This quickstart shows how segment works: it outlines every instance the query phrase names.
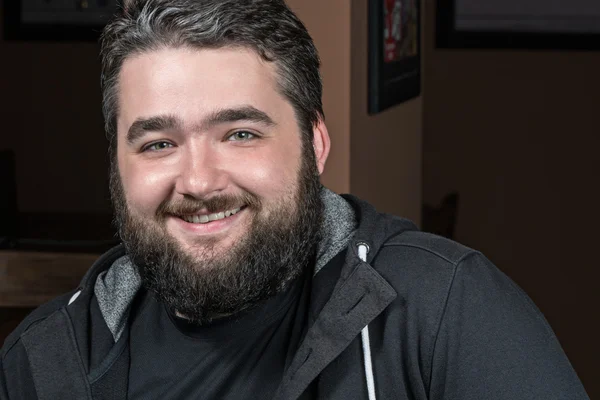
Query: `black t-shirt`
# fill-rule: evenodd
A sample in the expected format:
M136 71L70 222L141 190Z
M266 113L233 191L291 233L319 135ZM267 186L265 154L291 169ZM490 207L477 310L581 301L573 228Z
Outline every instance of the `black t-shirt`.
M310 277L301 277L287 291L267 300L255 307L238 315L218 320L207 326L197 326L175 316L149 292L144 293L132 321L130 336L131 361L130 365L128 399L272 399L305 331L305 322L310 292Z

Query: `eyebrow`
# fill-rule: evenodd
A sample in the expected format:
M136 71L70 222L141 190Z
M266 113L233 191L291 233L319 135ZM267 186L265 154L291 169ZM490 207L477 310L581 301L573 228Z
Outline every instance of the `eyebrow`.
M266 113L251 106L243 106L241 107L218 110L214 112L202 121L199 127L206 130L220 124L243 121L258 123L268 126L276 125L274 121Z
M130 127L126 137L127 143L132 144L148 132L153 132L169 130L181 127L180 121L176 117L167 115L168 116L158 116L136 120Z
M273 126L277 124L266 113L251 106L243 106L241 107L218 110L212 113L193 128L203 130L207 130L215 126L222 124L243 121L258 123L268 126ZM127 133L126 140L130 145L149 132L153 132L179 129L183 127L182 121L176 117L171 115L164 115L138 119L132 124Z

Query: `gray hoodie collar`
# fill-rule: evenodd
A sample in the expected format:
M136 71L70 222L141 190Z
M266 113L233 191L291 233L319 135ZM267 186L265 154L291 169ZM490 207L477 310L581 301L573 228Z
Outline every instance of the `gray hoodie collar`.
M141 280L137 268L126 254L114 262L108 270L100 274L96 281L94 291L102 314L116 342L121 336L126 327L129 316L130 305L141 286ZM318 272L337 254L347 246L355 231L357 222L353 208L340 196L323 187L321 193L324 206L324 216L321 231L321 239L317 251L317 259L314 270L314 275Z

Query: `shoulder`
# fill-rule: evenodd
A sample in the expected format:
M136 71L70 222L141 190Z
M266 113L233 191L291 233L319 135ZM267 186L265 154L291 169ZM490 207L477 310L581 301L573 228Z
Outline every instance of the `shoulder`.
M477 291L491 295L500 291L515 291L515 285L480 252L446 238L418 231L407 231L388 240L380 249L372 264L376 271L384 277L396 291L399 299L406 307L424 312L438 322L452 293L458 290Z
M20 340L22 335L29 331L33 327L47 319L50 316L64 307L68 305L70 299L75 294L77 290L73 290L73 291L60 296L42 305L30 313L5 340L0 352L0 356L4 359Z
M408 307L422 311L429 310L425 314L436 315L435 319L439 322L444 314L452 320L458 317L452 313L493 314L510 312L514 315L537 321L546 332L551 332L550 328L537 307L522 289L480 252L446 238L417 231L409 231L396 236L387 241L382 247L374 261L373 266L395 289L401 302Z
M95 296L94 289L96 281L99 275L110 267L114 261L122 257L125 251L123 245L118 245L106 252L97 259L82 279L78 287L40 306L27 316L6 339L0 352L3 359L20 340L22 336L34 327L47 320L51 316L62 309L65 309L76 297L78 301L73 303L69 308L69 315L79 320L86 320L86 316L89 311L89 306L91 298Z
M443 237L419 231L406 231L391 238L384 243L374 260L374 267L383 275L391 279L392 283L399 279L405 282L414 280L422 284L428 279L433 279L436 283L449 285L459 267L472 258L483 257L481 253L459 243Z
M465 258L474 254L480 253L466 246L447 238L424 232L418 231L406 231L389 239L383 246L385 250L406 252L450 266L456 266Z
M6 339L0 351L0 398L6 398L2 395L12 398L23 399L37 398L34 387L33 377L30 368L30 363L26 348L24 337L33 332L53 315L65 307L68 303L74 292L58 297L39 307L26 317L10 335ZM43 347L46 343L41 343Z
M381 261L377 264L379 269L392 278L406 280L430 290L430 285L440 284L447 293L452 288L461 287L473 290L477 289L485 293L491 294L490 290L509 292L521 296L522 290L507 276L480 252L452 240L432 234L416 231L407 231L390 239L385 243L380 252Z

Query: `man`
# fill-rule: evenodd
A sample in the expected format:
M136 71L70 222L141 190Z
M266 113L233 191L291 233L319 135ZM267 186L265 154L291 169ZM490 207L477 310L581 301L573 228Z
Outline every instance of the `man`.
M479 253L442 238L420 232L406 220L378 213L368 204L352 196L340 197L318 183L331 147L322 112L318 54L306 30L281 0L141 0L127 3L105 30L102 40L104 111L112 161L111 192L123 245L107 252L93 265L76 290L39 308L7 339L1 352L0 399L416 399L587 399L586 394L546 321L523 292Z

